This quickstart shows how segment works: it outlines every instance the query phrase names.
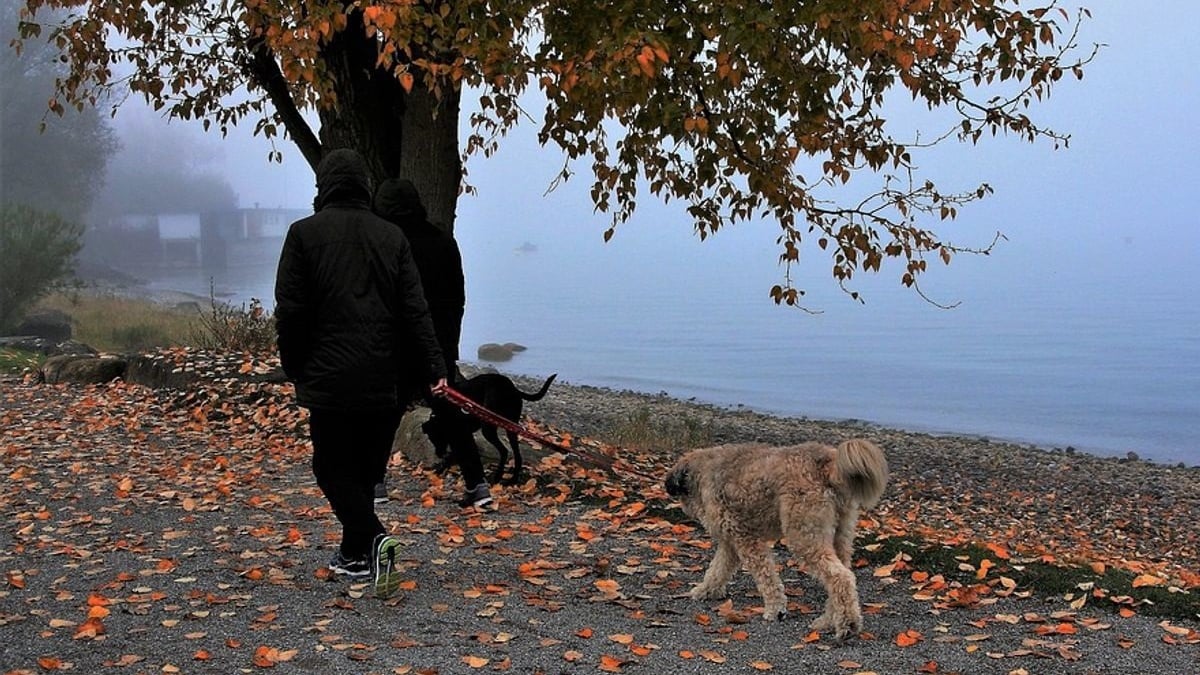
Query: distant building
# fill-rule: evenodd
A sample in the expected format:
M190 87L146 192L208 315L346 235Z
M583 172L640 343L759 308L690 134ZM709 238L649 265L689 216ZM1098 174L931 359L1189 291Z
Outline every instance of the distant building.
M85 251L89 256L116 266L196 267L218 269L256 264L277 259L290 223L311 214L303 209L244 208L217 212L195 213L127 214L88 227L85 237Z

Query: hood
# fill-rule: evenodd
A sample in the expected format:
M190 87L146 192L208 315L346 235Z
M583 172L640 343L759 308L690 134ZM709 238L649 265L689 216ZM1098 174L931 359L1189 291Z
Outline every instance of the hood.
M413 183L407 179L391 178L383 182L375 193L373 207L376 214L394 223L401 225L412 222L424 223L427 218L427 212Z
M344 148L332 151L321 160L316 171L317 196L314 201L314 210L319 211L326 206L336 202L356 201L364 204L369 203L371 194L371 183L365 160L356 151Z

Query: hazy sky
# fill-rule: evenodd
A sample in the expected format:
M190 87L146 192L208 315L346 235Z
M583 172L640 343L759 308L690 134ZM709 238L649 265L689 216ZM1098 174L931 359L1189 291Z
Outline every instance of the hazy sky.
M944 189L969 188L988 181L997 194L963 211L954 227L964 243L983 243L998 229L1016 240L1033 239L1069 250L1081 246L1149 238L1163 247L1161 254L1198 262L1198 230L1194 199L1200 182L1200 123L1200 58L1197 53L1200 19L1194 0L1164 0L1150 4L1121 0L1093 0L1087 3L1094 17L1085 24L1080 44L1107 44L1080 82L1064 77L1050 100L1031 111L1035 119L1072 135L1069 149L1054 151L1048 143L1028 144L1013 138L986 139L978 148L948 146L917 161ZM543 198L544 189L562 163L558 153L534 143L535 124L527 124L491 159L476 158L470 167L471 179L480 194L460 200L458 226L464 234L471 228L505 229L516 246L529 237L552 234L543 228L552 218L555 233L598 244L608 218L593 213L587 195L590 183L586 164L578 167L578 177L554 194ZM186 131L217 151L211 166L226 173L236 185L243 206L309 207L314 192L311 172L289 142L278 142L285 156L283 165L267 162L268 143L239 130L223 142L217 134L204 135L195 124ZM691 226L677 203L662 208L644 196L636 220L623 227L617 237L689 238ZM144 115L121 113L117 126L144 119ZM774 231L764 231L761 239L773 243Z

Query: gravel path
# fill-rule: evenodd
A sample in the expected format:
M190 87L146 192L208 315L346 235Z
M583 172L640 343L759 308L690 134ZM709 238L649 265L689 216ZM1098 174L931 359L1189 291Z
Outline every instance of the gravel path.
M843 644L810 633L806 627L824 600L823 591L783 554L791 614L783 623L764 623L754 615L758 599L747 576L737 577L728 603L694 602L684 596L709 560L706 537L683 521L659 488L641 475L605 476L558 456L526 450L534 481L498 490L496 509L476 512L452 505L460 487L404 460L392 467L392 498L379 512L405 544L406 585L398 597L380 602L362 585L331 579L322 570L338 534L309 473L302 415L290 404L290 388L268 383L207 385L183 392L116 384L94 387L48 386L0 378L0 451L4 480L0 564L0 672L245 673L752 673L1200 673L1200 622L1159 619L1094 599L1086 592L1051 599L996 584L986 598L969 601L963 585L932 586L924 571L874 563L857 569L867 633ZM652 421L686 420L713 442L753 439L779 442L867 435L885 446L894 475L888 493L874 514L874 529L993 543L1017 552L1134 566L1169 583L1186 584L1195 567L1200 471L1050 452L965 438L942 438L858 425L777 418L559 383L544 400L527 406L529 416L576 437L601 435L646 411ZM637 453L617 451L652 478L671 457L670 451Z

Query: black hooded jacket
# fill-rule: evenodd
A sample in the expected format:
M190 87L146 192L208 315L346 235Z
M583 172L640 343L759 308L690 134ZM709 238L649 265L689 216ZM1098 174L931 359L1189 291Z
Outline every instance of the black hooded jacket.
M461 253L456 241L450 234L429 222L425 208L414 185L409 180L392 178L383 182L375 192L373 208L377 214L400 227L411 244L413 255L419 270L425 296L448 368L452 371L459 355L459 342L465 306L465 285Z
M406 402L399 398L420 384L431 384L447 374L408 241L397 227L370 212L370 182L364 161L355 151L340 149L329 153L317 167L316 214L293 223L286 236L277 271L275 291L278 346L284 373L296 383L298 403L304 407L361 410L394 408Z

